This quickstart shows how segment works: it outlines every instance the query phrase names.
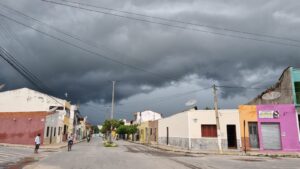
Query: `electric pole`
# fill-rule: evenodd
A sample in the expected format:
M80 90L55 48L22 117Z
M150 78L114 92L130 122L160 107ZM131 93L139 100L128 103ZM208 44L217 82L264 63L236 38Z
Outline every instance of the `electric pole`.
M113 85L112 92L112 102L111 115L111 119L113 119L114 111L114 95L115 91L114 93L115 87L115 85L116 81L112 81Z
M217 91L215 83L213 86L214 100L214 106L216 119L217 133L218 146L220 154L221 153L223 153L222 148L221 134L220 127L219 115L218 110L218 104Z
M112 123L114 112L114 95L115 85L116 81L112 81L113 86L112 87L112 101L111 114L111 118L110 116L111 120L111 129L110 127L111 132L110 130L109 142L112 143L112 133L113 127Z

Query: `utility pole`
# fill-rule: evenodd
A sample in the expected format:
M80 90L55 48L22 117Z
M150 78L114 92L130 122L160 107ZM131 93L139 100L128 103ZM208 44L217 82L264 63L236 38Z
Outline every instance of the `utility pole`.
M110 131L109 142L112 143L112 133L113 127L112 123L114 112L114 95L115 85L116 81L112 81L113 86L112 89L112 101L111 114L111 118L110 116L111 120L111 129L110 127L111 130Z
M113 119L114 111L114 95L115 91L114 93L115 87L115 85L116 81L112 81L113 85L112 92L112 102L111 115L111 119Z
M213 86L214 99L214 103L215 113L216 118L217 134L218 146L220 154L221 153L223 153L222 148L221 136L220 125L219 117L218 108L218 104L217 91L215 83Z

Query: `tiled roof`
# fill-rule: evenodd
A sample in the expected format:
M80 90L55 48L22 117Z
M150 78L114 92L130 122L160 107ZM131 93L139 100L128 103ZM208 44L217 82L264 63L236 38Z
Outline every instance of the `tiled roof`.
M40 116L46 116L50 114L51 114L53 113L45 112L1 112L0 114L0 118L18 117L25 117Z

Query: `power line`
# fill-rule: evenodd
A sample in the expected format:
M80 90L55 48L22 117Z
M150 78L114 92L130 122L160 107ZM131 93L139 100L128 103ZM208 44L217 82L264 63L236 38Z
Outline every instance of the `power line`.
M0 46L0 57L3 59L10 65L19 73L27 80L38 89L41 91L46 92L44 94L52 99L59 104L65 106L55 98L52 96L47 94L48 90L44 88L42 84L38 84L42 82L33 74L24 66L20 63L5 49Z
M12 62L13 63L22 71L28 75L33 81L38 82L36 83L40 85L39 86L43 87L42 88L48 92L50 92L50 91L49 87L44 84L43 83L40 79L24 66L13 56L9 53L8 52L8 51L3 48L3 52L5 52ZM17 41L20 45L24 47L22 43L17 39L16 35L10 32L9 30L5 30L5 27L2 27L1 23L0 25L3 29L3 30L7 32L7 34L9 34L14 38L10 38L13 39Z
M98 49L99 49L99 46L92 45L92 42L88 40L84 39L82 39L79 37L69 33L62 31L62 30L55 27L42 21L37 19L22 12L12 8L4 4L0 3L0 6L11 11L12 11L20 16L31 19L32 20L40 24L41 25L46 26L46 27L51 29L66 36L76 40L90 47L92 47ZM118 53L116 54L123 55L118 52L114 51L114 53ZM103 46L101 46L107 49L112 51L112 50ZM170 77L169 79L171 79Z
M227 28L214 26L210 25L201 24L188 22L179 20L163 18L163 17L152 16L144 14L134 12L130 12L122 10L115 9L102 6L95 5L78 2L66 0L58 0L61 1L79 5L91 7L96 8L103 9L111 11L133 15L144 17L161 20L165 21L170 22L178 23L188 25L207 28L230 32L244 34L251 35L259 37L264 37L274 39L283 40L300 43L300 41L298 40L288 38L284 37L277 36L265 34L256 33L243 31L240 30ZM41 0L44 1L50 1L48 0Z
M154 77L156 77L160 79L168 79L172 81L174 80L170 78L169 78L153 72L149 71L146 70L133 65L128 64L120 61L98 53L99 52L95 52L80 46L68 41L50 34L35 28L31 26L29 26L17 20L5 15L0 13L0 17L1 16L7 19L23 26L38 32L53 39L60 41L70 46L81 50L87 53L104 58L105 59L118 64L129 67L133 69L137 70L150 74Z
M271 90L274 88L270 87L269 88L265 87L253 87L237 86L215 86L219 88L224 88L237 89L241 89L256 90ZM278 88L278 90L282 90L291 91L294 89L288 88Z
M216 32L198 29L189 27L183 26L174 25L166 23L151 21L146 19L136 18L134 17L121 15L107 12L81 7L68 4L58 2L47 0L40 0L49 3L55 4L63 6L66 6L83 10L93 12L100 13L117 17L144 22L149 23L161 25L178 29L185 30L190 30L204 33L222 36L227 37L235 38L239 39L250 40L267 43L272 44L287 46L300 48L300 45L292 44L284 42L270 40L262 39L258 39L253 37L249 37L231 34L222 33L220 32Z

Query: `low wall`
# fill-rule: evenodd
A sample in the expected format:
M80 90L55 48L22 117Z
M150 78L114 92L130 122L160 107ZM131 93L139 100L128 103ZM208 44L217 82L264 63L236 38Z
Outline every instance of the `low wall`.
M218 150L218 142L216 138L199 138L197 139L191 139L191 149L194 150ZM178 147L186 149L190 148L189 147L188 138L181 138L173 137L169 137L169 145ZM167 138L165 137L160 137L157 144L166 145L167 141ZM224 150L228 149L228 146L227 139L222 139L222 147ZM240 149L240 141L238 138L237 143L237 149Z

